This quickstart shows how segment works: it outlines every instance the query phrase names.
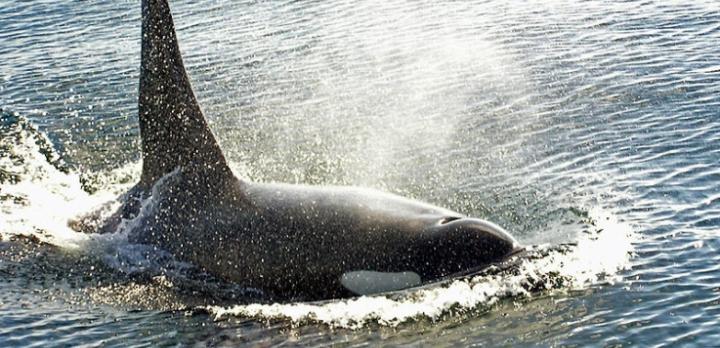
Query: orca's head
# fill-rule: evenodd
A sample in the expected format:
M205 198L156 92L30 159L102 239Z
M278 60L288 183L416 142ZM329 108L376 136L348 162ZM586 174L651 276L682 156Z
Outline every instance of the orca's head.
M396 253L399 257L393 261L392 270L364 270L345 273L341 279L342 286L356 294L363 295L403 289L429 283L450 277L471 274L481 270L493 263L500 262L523 250L519 243L505 230L492 222L476 218L448 215L423 219L424 229L405 245L402 252Z
M509 233L499 226L486 220L456 216L448 216L436 220L423 231L413 245L412 259L408 260L424 280L430 280L452 275L475 271L492 263L501 261L523 249L519 244Z

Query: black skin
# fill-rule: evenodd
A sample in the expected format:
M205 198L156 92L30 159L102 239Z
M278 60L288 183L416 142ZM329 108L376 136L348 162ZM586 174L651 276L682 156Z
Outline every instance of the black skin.
M480 219L467 218L461 214L424 203L377 191L350 187L319 187L292 185L251 183L235 177L229 168L195 98L183 64L167 0L142 0L143 17L142 62L140 82L139 115L143 154L143 171L140 181L126 196L124 206L102 226L101 231L114 231L121 219L139 216L139 222L131 233L131 241L156 245L225 279L262 290L279 300L314 300L351 296L340 284L340 277L347 272L365 270L383 272L414 272L427 282L503 260L520 249L514 239L500 228ZM140 212L141 200L149 197L152 201Z
M222 189L209 195L205 188L193 188L191 173L179 171L160 181L153 193L153 201L142 214L140 228L131 235L132 241L157 245L226 279L266 291L275 299L296 300L313 300L350 296L338 281L344 273L361 270L388 272L412 271L418 273L423 281L430 281L502 260L517 250L517 243L501 230L489 229L482 220L466 218L457 213L427 204L372 190L348 187L320 187L291 185L246 183L239 180L227 182Z

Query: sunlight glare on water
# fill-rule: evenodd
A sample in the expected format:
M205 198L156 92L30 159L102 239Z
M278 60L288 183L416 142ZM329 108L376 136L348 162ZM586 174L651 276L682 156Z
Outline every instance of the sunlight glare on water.
M0 0L0 100L3 118L0 146L0 346L73 345L141 346L146 345L374 345L572 345L712 346L720 336L720 245L717 238L720 218L720 2L640 1L411 2L355 1L291 2L171 1L185 63L199 101L236 174L255 181L367 186L401 194L499 223L526 245L571 244L570 250L523 263L519 273L471 279L386 297L365 297L325 303L276 304L257 301L250 289L235 289L155 249L128 244L125 235L78 234L68 227L68 219L111 203L139 177L139 134L136 117L140 43L140 3L135 1L91 3ZM68 166L58 166L37 139L48 139ZM538 281L552 289L526 289L534 280L560 279L564 282ZM30 236L60 248L32 244ZM40 131L18 127L26 120Z

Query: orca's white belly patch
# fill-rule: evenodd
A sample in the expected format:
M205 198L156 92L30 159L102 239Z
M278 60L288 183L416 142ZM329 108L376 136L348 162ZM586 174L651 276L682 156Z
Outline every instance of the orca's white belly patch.
M413 272L399 272L395 273L371 271L362 270L349 272L343 274L340 279L341 284L348 290L357 295L367 295L404 289L420 285L422 281L419 275Z

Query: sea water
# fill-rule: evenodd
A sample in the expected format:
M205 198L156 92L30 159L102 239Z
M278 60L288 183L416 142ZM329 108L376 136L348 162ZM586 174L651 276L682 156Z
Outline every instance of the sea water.
M720 241L720 45L720 4L714 1L676 2L522 1L420 2L350 1L295 2L175 1L171 3L183 56L198 99L236 174L253 181L365 186L401 194L499 223L526 245L540 247L566 245L567 249L524 262L508 274L472 278L392 296L373 296L317 303L268 303L252 289L220 281L154 247L130 244L122 231L109 235L77 233L68 227L68 220L99 208L106 213L118 206L117 198L137 180L140 168L137 100L140 42L140 2L0 1L0 304L0 346L370 345L631 345L635 346L712 345L720 338Z

